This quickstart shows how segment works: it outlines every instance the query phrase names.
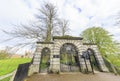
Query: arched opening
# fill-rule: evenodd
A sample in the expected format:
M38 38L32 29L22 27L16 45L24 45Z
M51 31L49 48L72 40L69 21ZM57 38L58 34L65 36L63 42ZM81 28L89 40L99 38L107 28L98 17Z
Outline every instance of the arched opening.
M49 71L50 61L50 49L46 47L47 48L43 48L41 52L41 58L40 67L40 71L41 73L45 73Z
M100 71L100 70L97 58L96 57L94 50L90 48L88 48L87 51L89 55L90 61L90 63L93 69L99 71Z
M75 45L74 45L70 43L65 43L65 45L64 43L60 49L60 68L61 72L71 72L72 70L72 72L76 71L80 71L80 69L79 65L80 67L78 55L78 51Z

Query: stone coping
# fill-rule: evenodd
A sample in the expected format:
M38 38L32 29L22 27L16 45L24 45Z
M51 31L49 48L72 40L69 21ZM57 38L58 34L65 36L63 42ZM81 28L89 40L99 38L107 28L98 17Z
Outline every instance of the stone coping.
M39 42L36 43L38 44L54 44L54 42L43 42L39 41Z
M70 36L66 37L68 36L55 36L54 35L53 40L56 39L61 39L74 40L82 40L84 38L78 37L74 37Z

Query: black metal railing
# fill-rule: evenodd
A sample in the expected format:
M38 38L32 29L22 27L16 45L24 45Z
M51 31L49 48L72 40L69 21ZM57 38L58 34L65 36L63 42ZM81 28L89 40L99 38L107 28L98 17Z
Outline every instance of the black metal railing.
M31 61L31 62L26 63L22 64L19 64L18 69L17 67L17 72L16 73L13 81L23 81L25 77L26 78L28 75L29 66L33 63L34 56Z

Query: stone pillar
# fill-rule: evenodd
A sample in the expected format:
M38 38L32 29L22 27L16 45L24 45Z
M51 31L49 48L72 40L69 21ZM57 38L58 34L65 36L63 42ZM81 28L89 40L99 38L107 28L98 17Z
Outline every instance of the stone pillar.
M41 49L39 45L38 44L34 55L33 62L30 66L29 68L28 75L29 76L35 73L39 73L40 64L41 54Z
M86 65L85 64L84 58L81 58L81 56L79 56L80 66L81 73L82 71L83 73L87 71L88 68L88 71L92 72L90 71L92 71L91 66L89 60L86 59ZM87 68L86 66L87 65Z
M108 72L108 70L106 66L102 57L100 53L96 50L95 53L96 60L98 61L99 67L101 71Z
M92 49L94 50L94 54L97 61L99 65L100 70L106 72L108 72L108 68L106 66L102 57L102 56L98 50L97 46L96 45L92 45Z
M86 59L86 62L88 69L89 72L92 72L92 68L89 60Z
M60 52L59 54L60 48L55 45L54 48L54 52L51 58L52 58L51 61L51 70L55 73L60 71Z
M78 50L79 52L78 53L80 65L80 68L81 72L85 72L86 70L85 62L83 58L81 57L83 50L84 52L84 47L81 45L78 46Z
M54 52L54 48L52 46L50 57L50 65L49 70L51 73L53 66L53 58Z

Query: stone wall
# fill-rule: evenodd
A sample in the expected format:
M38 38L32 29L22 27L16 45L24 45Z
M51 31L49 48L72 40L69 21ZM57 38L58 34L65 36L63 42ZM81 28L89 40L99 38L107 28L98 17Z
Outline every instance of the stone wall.
M84 47L83 46L84 50L84 51L88 49L90 49L94 51L94 54L96 59L98 63L98 65L100 69L100 71L106 71L107 73L108 70L105 64L101 54L100 53L97 47L97 45L83 45Z
M83 44L82 40L81 38L69 39L57 39L57 38L52 41L54 42L47 42L49 43L43 42L39 42L37 43L37 47L35 52L33 62L29 68L29 75L30 75L36 72L39 72L40 66L41 57L41 53L42 49L46 48L45 47L49 48L51 52L50 55L50 70L54 71L52 72L56 72L60 71L60 49L64 44L68 43L73 44L76 48L76 49L78 52L79 61L80 65L81 71L85 71L83 70L86 69L84 60L81 56L83 52L84 50L85 52L88 48L92 48L90 49L94 50L95 54L95 56L99 64L99 66L102 72L103 71L108 71L105 65L101 55L98 50L96 45L94 44ZM89 68L89 70L91 70L89 61L87 61L87 64ZM58 56L58 58L57 58L53 56Z

